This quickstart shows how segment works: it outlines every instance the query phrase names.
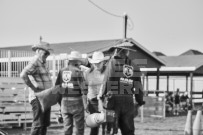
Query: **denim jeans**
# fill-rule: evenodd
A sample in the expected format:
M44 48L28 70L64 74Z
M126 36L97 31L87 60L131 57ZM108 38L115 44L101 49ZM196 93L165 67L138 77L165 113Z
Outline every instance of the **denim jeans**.
M92 100L88 100L88 111L91 113L89 114L98 113L98 100L96 99ZM94 127L96 128L91 128L90 135L98 135L99 129L99 127Z
M127 96L123 95L125 96L115 96L111 97L113 98L112 102L114 102L113 111L114 109L116 113L118 118L117 117L118 122L118 125L121 131L122 135L134 135L134 109L133 96Z
M73 124L75 120L75 125L76 131L75 135L84 135L84 109L82 97L76 100L70 100L67 98L65 99L64 97L62 100L61 106L61 110L63 118L64 124L64 134L67 135L72 135L73 133Z
M46 135L47 129L47 128L50 124L50 118L51 108L47 110L44 112L42 112L40 104L38 99L36 97L35 99L31 101L31 103L33 114L33 121L31 131L31 135Z

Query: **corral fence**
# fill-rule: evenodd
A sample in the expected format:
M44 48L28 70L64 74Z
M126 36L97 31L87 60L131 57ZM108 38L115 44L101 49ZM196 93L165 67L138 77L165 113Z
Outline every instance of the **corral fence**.
M32 52L27 51L7 50L2 49L1 51L0 49L0 125L8 125L6 124L13 125L22 126L23 124L25 127L27 123L31 123L32 121L32 110L31 106L28 102L28 89L21 78L19 78L20 74L23 69L34 55L34 53ZM56 77L57 73L61 67L65 66L64 60L66 56L65 54L62 54L58 55L50 55L47 59L47 63L49 70L52 75L53 83ZM54 106L52 109L52 115L51 119L53 123L57 121L57 115L59 108L59 106Z
M20 127L23 126L26 130L27 124L32 123L33 116L32 115L32 108L29 102L28 101L28 87L26 86L21 78L8 77L4 78L5 77L0 77L0 125L5 126L16 126ZM58 105L54 105L52 108L51 113L51 121L57 123L57 120L59 111L59 107Z
M141 122L143 122L145 117L153 117L165 119L166 116L165 111L166 106L165 99L165 91L149 90L151 91L144 91L145 95L144 97L145 105L144 105L140 108L140 112L139 115L140 113ZM160 96L156 96L157 91L159 94L160 92Z

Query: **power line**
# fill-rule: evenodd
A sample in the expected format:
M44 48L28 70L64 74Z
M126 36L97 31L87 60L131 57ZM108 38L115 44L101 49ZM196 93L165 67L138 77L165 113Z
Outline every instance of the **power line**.
M94 5L96 7L102 11L114 17L123 18L123 16L121 15L117 15L106 10L101 7L92 1L91 0L87 0ZM134 26L134 24L132 20L128 15L127 17L129 21L127 21L127 27L128 25L127 29L132 30L133 30Z
M123 18L123 16L114 14L102 8L90 0L87 0L99 9L108 14L115 17Z

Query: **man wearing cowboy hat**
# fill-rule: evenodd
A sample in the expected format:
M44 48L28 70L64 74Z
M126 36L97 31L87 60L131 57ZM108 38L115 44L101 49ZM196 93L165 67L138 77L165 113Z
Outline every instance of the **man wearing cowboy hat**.
M82 72L79 67L82 63L83 59L81 54L77 51L72 51L68 57L68 65L60 70L57 77L55 85L60 85L62 89L61 113L62 113L64 124L64 131L65 135L72 135L73 131L73 121L75 121L76 133L76 135L83 135L84 133L84 109L82 96L84 93L84 88L83 83L84 85L84 80Z
M30 102L32 106L33 116L33 120L31 132L31 135L46 135L47 129L47 128L50 124L50 116L51 108L48 109L44 112L42 112L40 105L39 100L36 98L35 93L40 92L53 86L51 77L49 71L46 66L46 60L52 50L50 47L49 43L41 41L39 44L32 46L32 50L36 52L36 54L33 58L23 70L20 75L20 76L24 81L29 88L29 102Z
M133 57L132 58L132 53L130 53L131 49L126 48L118 46L118 48L116 45L116 47L109 49L114 51L114 55L112 57L109 61L105 72L105 81L98 97L98 98L102 99L104 95L107 95L110 91L112 95L111 100L107 103L112 105L107 109L111 109L115 111L117 116L118 125L121 131L122 135L134 135L134 105L133 96L135 96L136 102L137 100L139 106L143 105L145 103L143 100L143 91L141 83L140 72L140 70L138 66L132 61ZM121 46L129 43L130 42L125 42L121 44ZM102 110L103 109L101 104L100 106L99 104L100 110Z

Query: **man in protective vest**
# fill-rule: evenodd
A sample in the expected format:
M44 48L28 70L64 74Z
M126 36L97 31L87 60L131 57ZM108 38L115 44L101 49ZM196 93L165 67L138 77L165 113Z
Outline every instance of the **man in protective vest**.
M122 47L122 46L127 44L132 45L131 43L127 42L121 44L117 47L111 48L111 50L113 49L114 50L114 54L107 64L107 67L105 73L105 81L98 97L99 101L99 110L102 111L103 109L102 101L103 97L110 92L111 93L112 93L111 99L108 100L107 110L108 109L110 109L115 111L117 118L117 122L122 134L123 135L134 135L134 113L135 109L138 109L137 106L141 106L146 103L143 100L143 89L141 83L141 77L140 79L141 73L139 67L134 63L131 51L133 51L133 50L126 47ZM134 95L137 102L138 103L136 107L135 108L133 97Z
M84 84L85 84L82 71L80 70L80 66L83 62L83 59L81 54L77 51L72 51L68 57L68 66L61 69L59 72L55 85L60 85L62 89L61 94L62 94L61 107L61 111L63 119L64 129L64 134L67 135L72 135L73 133L73 123L75 122L76 133L74 134L79 135L83 135L84 133L84 108L82 96L84 93Z

